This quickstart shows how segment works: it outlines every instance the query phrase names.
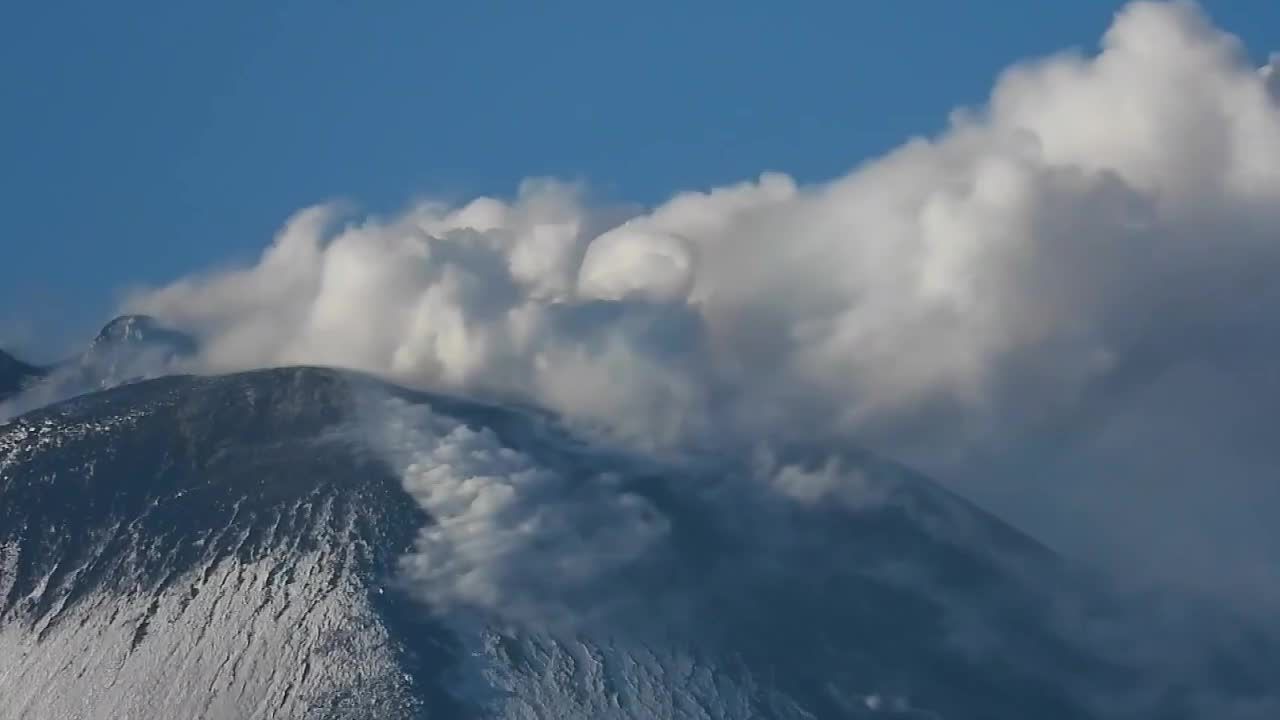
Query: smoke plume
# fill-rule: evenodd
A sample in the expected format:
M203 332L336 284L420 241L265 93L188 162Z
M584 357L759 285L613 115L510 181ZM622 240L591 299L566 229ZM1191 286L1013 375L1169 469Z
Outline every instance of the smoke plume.
M203 339L202 367L214 371L300 363L360 368L414 387L517 400L552 409L578 425L652 452L759 443L864 447L915 465L1066 551L1158 579L1259 594L1280 587L1277 568L1280 451L1269 434L1280 405L1280 282L1280 121L1275 62L1261 72L1238 44L1190 4L1137 2L1119 13L1094 54L1066 53L1012 67L998 78L984 106L955 112L944 133L912 140L832 181L806 185L774 172L728 187L686 192L619 222L616 209L590 207L576 186L548 180L526 181L513 199L480 198L459 206L421 202L391 217L357 217L327 205L294 215L256 264L135 293L126 310L150 313ZM531 493L557 481L516 467ZM429 452L448 453L483 440L461 435ZM501 465L519 461L481 454L476 462Z

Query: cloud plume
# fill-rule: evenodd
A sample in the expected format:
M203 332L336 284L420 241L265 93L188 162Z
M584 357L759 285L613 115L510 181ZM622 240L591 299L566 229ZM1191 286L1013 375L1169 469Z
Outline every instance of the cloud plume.
M291 219L256 264L137 292L126 305L201 336L204 368L215 370L302 363L358 367L412 386L532 402L629 443L656 450L757 442L865 446L920 467L1063 548L1169 579L1280 588L1274 573L1280 456L1268 434L1279 405L1280 324L1280 108L1273 64L1260 71L1238 44L1190 4L1137 2L1120 11L1094 54L1067 53L1014 66L999 77L983 107L958 111L938 137L915 139L828 182L806 185L774 172L736 185L682 194L620 220L616 209L590 207L577 187L547 180L527 181L513 199L480 198L459 206L422 202L392 216L357 218L328 205L306 209Z

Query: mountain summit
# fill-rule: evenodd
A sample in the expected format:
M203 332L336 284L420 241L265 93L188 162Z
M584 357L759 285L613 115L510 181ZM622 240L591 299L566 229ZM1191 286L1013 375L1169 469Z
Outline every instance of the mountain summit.
M100 386L110 386L139 377L152 377L162 374L177 363L194 355L199 347L194 338L182 332L163 326L153 317L142 315L125 315L114 319L104 326L81 357L79 363L86 372L94 376Z
M46 405L56 401L145 379L174 374L198 352L198 343L192 336L165 326L153 317L142 315L123 315L107 323L83 352L64 361L42 368L33 367L0 352L0 402L13 401L0 408L0 418Z
M145 315L123 315L112 320L103 327L90 345L90 352L100 351L130 346L166 347L176 355L190 355L196 352L197 344L191 336L164 326L155 318Z

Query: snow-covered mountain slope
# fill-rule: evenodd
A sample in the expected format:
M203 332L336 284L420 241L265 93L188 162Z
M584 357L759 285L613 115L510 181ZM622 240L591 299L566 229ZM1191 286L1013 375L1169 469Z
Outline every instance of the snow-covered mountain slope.
M172 378L79 399L50 411L27 416L0 431L0 591L3 612L0 633L0 718L134 717L414 717L427 696L411 687L409 669L432 658L411 656L398 637L430 632L395 628L394 600L379 592L396 554L407 547L423 517L392 476L328 436L345 398L334 375L285 372L272 375L212 381Z
M856 454L837 462L803 458L642 459L575 438L544 414L408 392L348 373L298 367L211 378L167 377L85 395L0 426L0 719L58 718L985 718L1194 717L1193 692L1152 704L1142 667L1127 665L1063 630L1059 605L1076 591L1053 555L1004 524L903 469Z

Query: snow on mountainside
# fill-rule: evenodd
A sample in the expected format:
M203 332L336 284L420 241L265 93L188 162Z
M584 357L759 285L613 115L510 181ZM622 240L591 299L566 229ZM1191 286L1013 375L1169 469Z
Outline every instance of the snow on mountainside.
M864 456L849 456L842 468L801 456L771 460L718 458L666 463L634 457L576 438L541 413L403 391L359 375L297 367L209 378L174 376L84 395L0 426L0 718L841 718L984 718L1195 717L1194 692L1160 699L1154 713L1143 673L1062 632L1056 607L1071 580L1052 555L1024 536L904 469Z

